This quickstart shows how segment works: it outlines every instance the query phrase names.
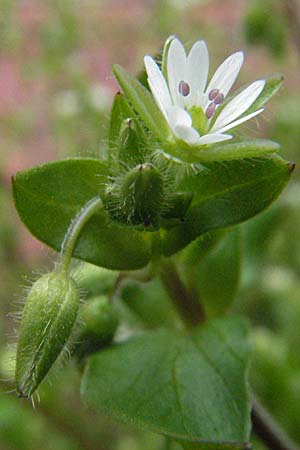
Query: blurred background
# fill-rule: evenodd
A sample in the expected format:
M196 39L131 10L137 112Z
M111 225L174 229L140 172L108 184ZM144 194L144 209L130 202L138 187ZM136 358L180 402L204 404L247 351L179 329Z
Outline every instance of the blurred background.
M74 155L97 156L105 144L110 106L118 87L111 74L111 65L118 62L134 74L141 69L144 53L156 53L170 34L177 34L187 46L197 39L206 39L210 51L212 71L229 54L242 48L246 53L246 60L235 87L280 72L285 79L283 87L258 119L244 125L245 132L275 140L282 144L282 157L300 163L300 2L295 0L0 0L0 313L0 377L2 381L0 397L0 450L31 450L161 450L169 448L162 437L116 425L101 416L86 411L79 398L79 372L72 363L58 371L52 385L46 382L40 392L41 402L34 411L30 404L4 392L11 390L12 353L16 324L10 316L23 296L23 286L34 273L52 265L53 255L29 234L18 218L13 206L10 179L15 172L45 162ZM252 382L260 397L291 436L300 444L300 185L299 170L296 165L293 180L277 203L265 213L244 226L244 260L241 280L234 310L248 316L253 324L253 361L251 371ZM254 448L264 449L258 441Z

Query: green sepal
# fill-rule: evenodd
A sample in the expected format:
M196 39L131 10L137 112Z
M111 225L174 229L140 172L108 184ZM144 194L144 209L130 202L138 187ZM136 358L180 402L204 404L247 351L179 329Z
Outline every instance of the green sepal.
M166 145L163 150L176 158L188 163L199 163L204 165L208 162L212 162L237 160L241 160L246 158L259 157L278 152L280 148L279 143L264 139L240 140L234 140L224 143L218 143L210 145L192 146L182 141L177 141Z
M225 143L212 145L203 150L199 149L198 158L199 162L205 164L205 162L239 160L249 158L260 157L279 152L280 148L279 144L273 141L264 139L254 139L252 140L232 141Z
M170 129L163 115L157 105L152 95L138 80L133 77L124 69L118 65L113 65L113 72L117 79L127 99L130 103L132 107L137 113L148 128L156 137L158 139L163 142L169 139L170 135Z
M161 70L166 81L168 81L168 74L167 67L168 53L172 42L175 38L175 35L170 35L172 36L169 36L164 45L162 55Z
M120 91L115 95L113 103L110 117L109 138L109 147L113 150L119 147L120 139L120 133L121 127L124 121L125 120L131 118L133 114L126 101L122 93Z
M128 118L123 121L120 131L120 141L118 151L118 160L120 163L120 165L123 169L122 164L123 162L129 167L133 167L138 164L142 164L145 160L145 155L147 148L141 127L139 125L134 119Z
M264 106L266 102L272 98L279 90L280 89L284 79L282 75L280 74L274 74L266 79L266 82L263 90L259 96L251 106L246 112L246 114L249 114L255 111Z

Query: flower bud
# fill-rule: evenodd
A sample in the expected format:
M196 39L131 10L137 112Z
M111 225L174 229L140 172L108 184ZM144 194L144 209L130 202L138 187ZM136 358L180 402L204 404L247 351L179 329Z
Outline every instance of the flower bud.
M161 209L163 198L163 179L159 171L150 162L138 165L129 172L128 172L123 181L120 192L120 202L122 206L122 214L126 221L133 225L142 225L146 227L150 225L157 227L159 226Z
M81 323L79 333L80 346L77 350L77 354L80 356L90 353L97 350L110 342L113 338L119 322L117 311L113 305L106 296L96 296L85 302L80 312L80 319Z
M16 389L20 396L29 397L33 394L50 369L53 364L64 348L69 338L75 321L77 316L80 299L76 286L72 278L65 273L54 272L49 274L44 275L34 283L28 295L23 313L17 350L16 367Z

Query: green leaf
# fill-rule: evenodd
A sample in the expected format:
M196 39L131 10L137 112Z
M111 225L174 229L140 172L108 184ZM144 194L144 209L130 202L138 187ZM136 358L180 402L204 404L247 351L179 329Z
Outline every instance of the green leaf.
M15 205L22 220L32 234L40 240L59 252L64 236L73 218L88 200L97 195L103 193L106 180L107 168L98 159L82 158L75 158L46 164L18 173L13 180L13 189ZM153 233L141 232L120 226L111 222L104 208L91 219L82 232L74 252L75 257L97 265L112 269L129 270L137 269L146 265L151 258Z
M203 170L192 176L186 177L179 188L183 191L193 192L194 196L191 206L181 224L173 228L161 231L163 253L168 256L178 251L202 234L215 229L223 228L240 223L258 214L272 203L278 196L285 186L295 165L293 165L276 156L228 162L224 163L206 163L207 171Z
M214 449L234 448L224 444L247 442L249 437L250 425L250 405L246 381L249 352L246 326L240 319L231 317L215 320L195 328L190 333L165 331L148 332L105 350L91 357L88 362L82 381L82 396L88 405L119 421L136 425L168 436L181 442L197 442L197 449L204 450L208 448L208 443L214 443Z
M256 100L246 112L246 114L249 114L257 110L263 106L271 97L277 93L281 86L283 82L283 76L279 74L274 74L276 75L271 76L266 79L266 82L263 90L259 97Z
M113 71L125 95L132 106L144 122L151 132L152 131L157 138L163 142L169 138L170 130L168 125L164 117L158 107L152 95L138 80L133 77L124 69L118 65L113 65Z
M188 265L188 270L186 275L192 282L194 287L198 291L204 305L206 312L210 317L224 313L228 308L234 299L237 291L240 273L240 234L238 228L234 228L226 233L220 241L198 264L194 264L192 268Z

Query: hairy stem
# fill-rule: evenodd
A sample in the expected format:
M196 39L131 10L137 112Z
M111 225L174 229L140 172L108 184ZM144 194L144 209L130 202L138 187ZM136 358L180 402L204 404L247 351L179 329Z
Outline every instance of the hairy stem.
M266 447L271 450L300 450L290 439L279 427L274 421L274 420L261 404L257 398L253 395L252 401L253 405L252 414L252 420L253 430L255 434L259 437Z
M175 265L172 261L168 260L162 265L160 276L163 284L178 312L183 321L189 326L194 326L205 320L205 315L199 300L197 293L193 290L186 287L179 275Z
M59 270L64 271L68 271L74 249L76 245L77 241L82 230L87 223L91 218L100 208L102 204L100 197L96 196L87 202L82 208L72 221L66 234L63 241L61 249L61 260L59 266Z

